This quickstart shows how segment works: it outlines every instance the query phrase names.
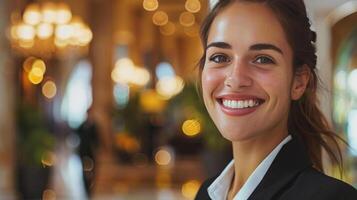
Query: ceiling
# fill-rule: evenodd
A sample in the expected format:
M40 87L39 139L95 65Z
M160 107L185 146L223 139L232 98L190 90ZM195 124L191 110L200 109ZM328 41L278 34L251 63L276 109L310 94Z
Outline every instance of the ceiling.
M347 2L353 2L350 0L305 0L305 3L309 11L312 12L315 17L325 17L331 13L335 8L337 8ZM356 0L355 2L357 2Z

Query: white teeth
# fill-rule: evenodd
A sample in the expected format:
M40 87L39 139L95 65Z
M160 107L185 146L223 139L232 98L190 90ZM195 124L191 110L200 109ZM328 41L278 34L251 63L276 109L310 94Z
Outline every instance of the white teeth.
M249 102L250 101L246 100L244 102L244 107L248 107L249 106Z
M254 105L254 101L253 100L249 100L249 107L253 107Z
M225 100L224 98L223 103L223 104L225 107L237 109L237 108L240 109L245 108L258 106L259 104L260 103L256 100L251 100L253 99L247 100L237 100L239 101L233 100Z
M231 102L232 107L237 107L238 106L238 102L236 101L231 101L232 103Z

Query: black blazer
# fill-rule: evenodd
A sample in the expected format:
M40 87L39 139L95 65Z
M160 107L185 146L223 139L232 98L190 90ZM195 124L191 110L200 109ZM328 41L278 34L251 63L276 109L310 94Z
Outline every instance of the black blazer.
M293 139L283 146L265 175L259 184L248 199L249 200L357 200L357 190L351 186L337 179L328 176L314 169L306 151L303 146L302 142L294 136ZM210 200L207 189L217 177L212 178L207 180L203 183L196 196L196 200Z

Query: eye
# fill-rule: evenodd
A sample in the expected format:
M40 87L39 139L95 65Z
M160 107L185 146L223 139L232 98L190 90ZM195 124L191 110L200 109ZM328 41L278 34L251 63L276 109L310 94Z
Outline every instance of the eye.
M212 61L216 63L221 63L230 62L230 58L228 56L221 54L216 54L212 56L209 58L209 61Z
M258 58L257 56L253 62L259 64L275 64L275 63L272 58L271 58L267 56L258 56Z

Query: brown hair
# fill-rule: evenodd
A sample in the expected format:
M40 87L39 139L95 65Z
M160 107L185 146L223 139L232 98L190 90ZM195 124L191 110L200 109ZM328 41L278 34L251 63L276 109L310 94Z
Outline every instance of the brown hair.
M292 65L294 74L299 72L305 64L310 68L310 79L304 94L299 100L293 101L290 106L288 121L288 129L289 133L301 138L308 152L314 167L323 172L322 159L322 147L327 152L333 164L337 164L342 172L342 156L338 141L343 139L334 132L332 130L327 120L318 107L317 90L320 78L317 76L316 61L317 61L315 44L316 40L316 33L311 30L311 25L307 15L306 9L303 0L220 0L215 6L205 19L201 27L201 38L204 49L207 47L207 42L210 26L217 15L225 8L233 2L245 2L260 3L271 9L275 14L284 29L287 40L291 47L293 52L293 61ZM206 53L204 52L199 62L200 79L206 58Z

